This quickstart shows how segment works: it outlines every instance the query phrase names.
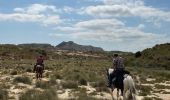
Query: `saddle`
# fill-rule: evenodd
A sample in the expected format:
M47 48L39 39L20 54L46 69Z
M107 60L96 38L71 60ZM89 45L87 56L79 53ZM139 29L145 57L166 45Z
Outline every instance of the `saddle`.
M44 67L42 65L38 65L35 67L39 68Z

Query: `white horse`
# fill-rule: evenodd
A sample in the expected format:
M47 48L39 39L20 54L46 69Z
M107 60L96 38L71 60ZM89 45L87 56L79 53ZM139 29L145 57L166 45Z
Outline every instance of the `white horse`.
M124 75L123 86L123 90L120 91L123 91L123 100L136 100L136 90L133 78L128 74L126 74ZM108 76L109 75L115 70L113 69L108 69L107 72ZM120 88L114 87L116 88L117 88L117 100L118 100L119 96L120 98L119 92ZM112 94L111 94L113 99L114 99L113 96L113 92L114 88L113 86L112 89Z

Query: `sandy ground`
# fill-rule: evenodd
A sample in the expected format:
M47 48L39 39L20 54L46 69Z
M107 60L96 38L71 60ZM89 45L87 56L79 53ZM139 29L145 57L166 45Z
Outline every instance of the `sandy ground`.
M35 84L37 80L35 78L35 74L33 73L25 73L24 75L31 77L32 77L32 84L30 85L21 83L13 84L12 82L14 78L18 76L23 76L21 75L0 75L0 84L3 84L4 82L10 86L10 87L8 90L7 88L9 95L10 98L12 97L16 99L10 99L11 100L18 100L19 95L30 89L35 89L35 88ZM71 89L64 89L60 88L62 89L56 90L57 93L59 98L63 100L63 99L66 100L75 98L76 96L75 97ZM111 93L101 92L97 92L96 95L91 96L102 100L112 100L112 98ZM158 97L164 100L170 100L170 94L152 93L154 94L147 97ZM81 88L86 88L87 94L88 94L92 93L96 91L97 90L88 84L87 86L78 86ZM170 82L166 81L168 82L162 83L154 83L157 84L166 86L170 86ZM42 78L41 82L42 81L45 82L49 82L49 78ZM116 88L113 93L113 97L116 99L117 96L116 95L117 93ZM143 98L143 96L136 96L137 100L142 100ZM154 87L154 84L140 84L143 85ZM58 85L59 84L60 84L62 80L57 79L56 81ZM170 89L161 89L167 92L170 92ZM155 79L146 79L149 81L153 81ZM37 89L41 91L43 91L43 89L37 88L36 89Z

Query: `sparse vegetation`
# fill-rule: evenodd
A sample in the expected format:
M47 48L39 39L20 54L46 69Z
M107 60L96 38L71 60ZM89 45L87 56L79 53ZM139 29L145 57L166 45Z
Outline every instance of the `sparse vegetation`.
M41 91L33 90L29 90L25 93L20 96L19 100L58 100L58 98L55 91L52 89L48 89L50 90L46 90L42 92Z
M13 75L17 75L17 72L18 71L14 70L9 74Z
M37 83L36 81L36 87L39 88L46 89L50 88L50 84L47 82L42 81L38 81Z
M111 55L112 57L113 52L85 52L87 53L82 52L81 55L68 55L72 53L77 53L76 51L72 52L68 51L52 51L44 49L34 48L18 47L14 45L10 45L8 46L2 46L2 49L0 51L0 71L3 76L1 80L3 84L0 84L0 88L7 89L2 91L9 91L12 86L14 86L14 88L19 87L17 83L23 83L31 86L35 85L35 90L29 90L25 93L21 93L20 100L58 100L57 95L55 95L57 90L53 90L56 88L61 90L60 92L62 95L62 91L71 90L70 94L75 92L75 98L82 100L96 100L92 96L96 95L100 92L105 92L105 93L109 92L106 86L106 82L105 69L112 67L112 60ZM153 93L158 93L169 94L169 92L163 90L166 89L170 89L170 87L164 85L158 84L162 82L170 81L169 76L170 76L169 67L169 58L170 54L166 52L169 47L160 45L159 48L156 47L142 51L138 54L119 52L125 59L126 57L125 64L126 68L131 74L135 80L137 90L139 90L139 96L147 96ZM49 80L47 81L32 81L36 79L35 78L32 72L32 68L35 62L35 56L39 55L40 53L45 55L47 59L45 62L45 70L47 70L43 76ZM89 85L96 89L87 95L87 89L80 89L79 86L86 87ZM144 100L160 100L162 99L156 98L145 97ZM9 92L4 92L0 91L1 95L5 95ZM147 81L148 78L153 78L156 80ZM146 84L152 84L156 83L156 84L152 86ZM139 76L139 81L136 77L136 75ZM86 54L90 54L92 56L86 56ZM94 57L98 55L100 57ZM138 83L140 80L141 84ZM27 86L22 87L27 88ZM40 90L36 90L37 88Z
M15 78L14 81L14 82L27 84L31 84L31 81L29 77L23 76L19 76Z
M6 90L0 89L0 100L8 100L8 92Z
M64 89L68 88L69 89L74 89L78 88L78 83L73 81L65 81L67 82L62 82L62 85Z

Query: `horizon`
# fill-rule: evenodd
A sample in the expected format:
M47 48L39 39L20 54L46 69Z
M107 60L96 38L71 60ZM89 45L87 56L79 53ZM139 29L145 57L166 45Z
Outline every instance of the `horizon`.
M106 51L117 51L134 52L141 51L147 48L151 48L157 44L170 43L170 28L167 27L170 26L170 1L154 0L68 0L57 1L55 0L43 0L39 1L33 0L12 0L14 1L6 0L0 0L0 44L14 44L41 43L41 44L45 43L50 44L54 46L64 41L73 41L78 44L83 45L90 45L103 48Z
M151 48L152 48L157 45L165 44L169 43L167 42L168 43L155 44L155 45L151 47L145 48L143 50L135 51L136 52L131 51L127 51L113 50L105 50L104 48L100 47L97 48L101 48L105 51L114 51L127 52L135 53L140 51L141 52L146 49ZM17 46L23 44L41 44L39 45L44 44L48 44L54 47L55 47L61 43L57 44L53 45L54 44L46 43L28 43L14 44L1 44L0 42L0 45L16 45ZM85 46L90 46L97 47L93 45L88 44L90 45L86 44L88 45L82 45ZM65 42L69 42L71 41L63 41L60 43ZM83 44L79 44L77 45L81 45ZM71 42L75 43L74 41ZM76 44L77 44L78 43L76 43Z

